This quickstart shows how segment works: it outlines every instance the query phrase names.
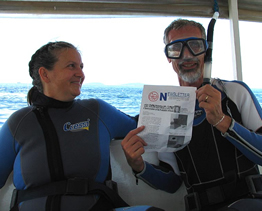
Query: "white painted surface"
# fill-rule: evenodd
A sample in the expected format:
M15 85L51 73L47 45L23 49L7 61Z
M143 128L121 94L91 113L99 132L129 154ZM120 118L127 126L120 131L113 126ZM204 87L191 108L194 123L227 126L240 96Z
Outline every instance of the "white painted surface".
M10 203L12 194L14 187L12 182L13 174L10 174L10 175L5 185L1 190L0 188L0 211L6 211L10 210Z
M119 194L128 204L133 205L150 205L158 207L163 209L167 211L180 211L184 210L184 195L187 194L183 184L180 188L176 193L172 194L159 190L154 189L140 180L136 186L136 181L131 169L127 163L124 153L121 147L121 140L117 140L112 142L111 147L111 164L113 176L113 180L118 182L118 186ZM154 164L158 164L157 153L145 153L143 157L147 161Z
M241 81L243 80L242 71L242 62L241 57L240 40L239 29L238 10L238 1L236 0L229 0L228 3L229 9L229 13L230 27L231 35L232 43L231 41L232 46L233 60L234 75L234 79L240 80Z

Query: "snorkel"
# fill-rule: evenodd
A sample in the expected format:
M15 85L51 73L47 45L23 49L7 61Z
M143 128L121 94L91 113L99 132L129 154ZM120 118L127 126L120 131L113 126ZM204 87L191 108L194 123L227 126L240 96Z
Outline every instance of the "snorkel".
M213 42L213 38L214 26L219 15L218 8L216 1L215 2L214 9L215 11L213 16L208 26L207 36L208 48L206 52L206 54L204 60L204 72L203 81L203 85L210 84L211 75L212 69L212 58Z

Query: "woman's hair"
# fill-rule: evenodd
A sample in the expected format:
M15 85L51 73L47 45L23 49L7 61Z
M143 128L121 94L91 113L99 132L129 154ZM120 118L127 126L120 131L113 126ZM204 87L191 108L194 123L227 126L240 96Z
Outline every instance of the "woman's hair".
M169 33L172 29L177 30L186 26L193 26L199 28L201 32L203 40L204 39L206 39L206 35L205 28L200 23L190 20L182 19L178 19L176 20L175 20L165 29L164 34L163 40L165 44L167 44L171 41L168 40L168 35Z
M28 104L31 105L32 103L32 95L33 91L37 89L38 91L42 93L43 91L43 86L40 77L39 72L39 68L43 67L50 71L52 70L55 64L58 60L58 52L65 48L71 48L77 50L77 48L73 45L69 43L61 41L56 41L58 42L50 42L43 46L39 49L32 55L31 60L29 63L29 73L31 77L33 80L32 82L33 86L29 91L27 97Z

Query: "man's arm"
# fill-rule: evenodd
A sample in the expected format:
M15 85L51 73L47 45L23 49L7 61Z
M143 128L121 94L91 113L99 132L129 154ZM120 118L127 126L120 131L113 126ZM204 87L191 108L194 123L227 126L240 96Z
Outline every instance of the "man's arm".
M238 81L231 82L223 81L223 83L217 83L216 86L220 89L226 92L227 96L235 103L241 115L242 120L241 124L236 121L231 117L224 114L221 107L221 96L220 92L213 87L209 85L200 88L197 92L197 98L200 103L199 105L205 109L206 113L206 117L210 124L214 125L217 129L221 131L222 135L226 138L246 156L256 164L262 165L262 135L261 131L262 123L262 110L260 105L258 101L253 93L250 89L245 83Z

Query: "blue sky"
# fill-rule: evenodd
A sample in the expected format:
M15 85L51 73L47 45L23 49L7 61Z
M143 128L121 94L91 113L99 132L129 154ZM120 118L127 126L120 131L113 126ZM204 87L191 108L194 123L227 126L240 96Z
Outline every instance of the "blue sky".
M126 18L107 18L49 19L36 16L28 18L0 18L1 32L0 37L1 47L0 56L2 61L0 83L14 83L18 82L27 83L31 83L31 79L28 74L28 63L32 54L41 46L50 41L56 41L61 40L70 42L76 46L81 51L86 77L85 83L98 82L110 85L116 84L137 83L164 85L178 85L177 77L164 55L163 32L167 25L178 17ZM254 23L240 22L240 33L242 57L243 80L252 88L262 88L259 76L261 68L259 64L262 43L259 38L262 33L262 23ZM228 20L218 19L215 26L214 35L214 43L212 76L230 80L234 79L233 74L229 21ZM201 22L206 29L211 18L202 19L198 18L188 18Z

